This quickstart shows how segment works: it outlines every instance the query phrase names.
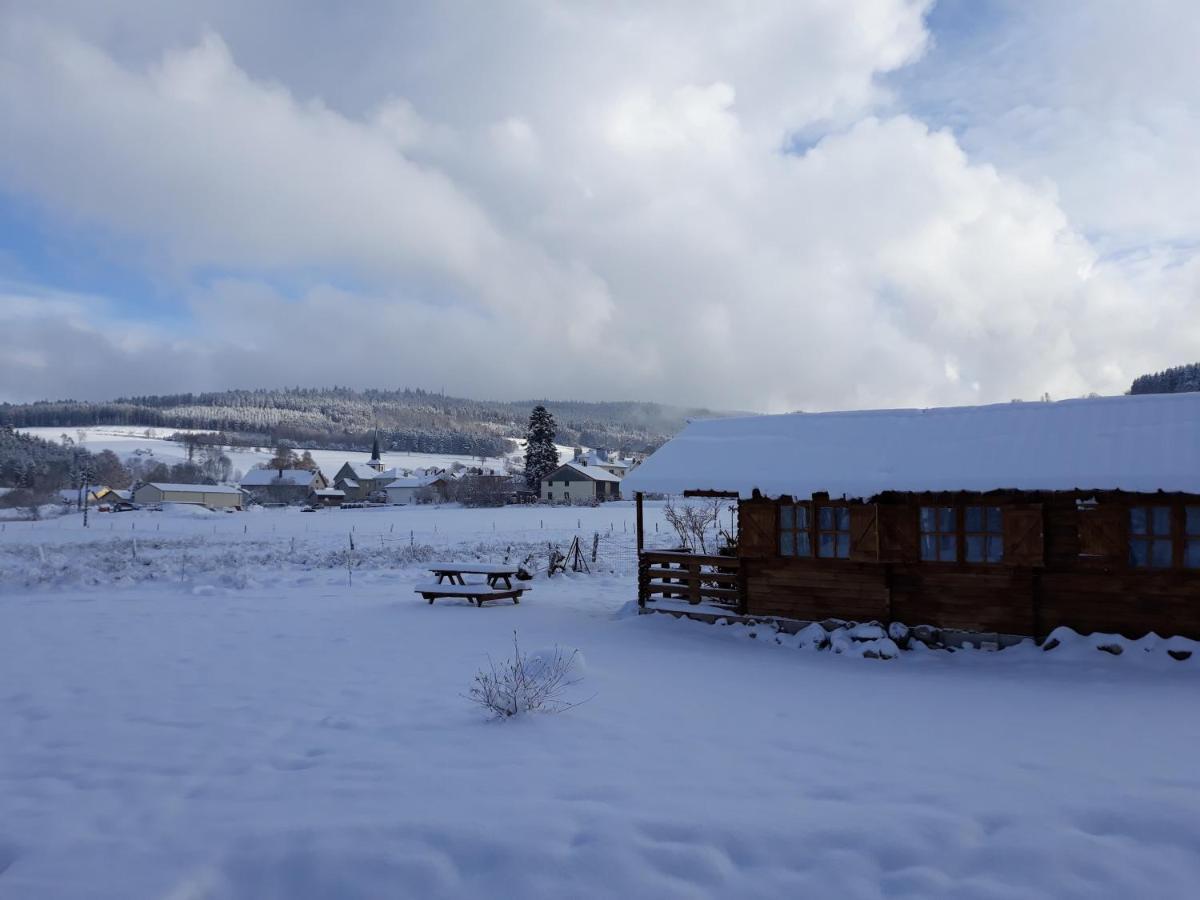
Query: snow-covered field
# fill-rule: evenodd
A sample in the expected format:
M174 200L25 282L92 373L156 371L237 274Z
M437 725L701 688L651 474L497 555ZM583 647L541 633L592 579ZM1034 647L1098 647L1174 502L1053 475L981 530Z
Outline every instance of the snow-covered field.
M64 427L32 427L17 430L51 441L59 441L64 433L74 440L82 438L81 445L94 452L110 449L124 460L135 454L171 465L186 459L186 448L180 443L166 440L166 436L176 431L185 432L189 429L148 429L144 426L89 426L84 428ZM506 459L498 457L479 458L461 455L428 454L387 451L384 455L386 466L411 469L432 467L447 468L457 463L467 466L482 466L499 470L504 468ZM311 449L312 456L327 477L332 478L345 462L364 463L370 459L370 452ZM270 448L231 447L226 449L235 470L245 472L270 460L274 454ZM560 460L570 459L572 447L559 446Z
M1123 898L1195 896L1200 880L1200 666L1150 655L1062 654L1024 646L1004 652L910 653L888 662L796 650L745 630L633 614L632 507L617 504L593 509L395 509L227 514L177 511L95 515L86 533L76 515L38 523L8 523L0 533L0 898L315 900L319 898L555 897ZM427 604L410 592L430 558L498 559L601 533L596 575L538 576L520 605ZM493 723L464 698L476 670L508 652L514 629L527 650L560 646L581 651L579 706L562 714Z

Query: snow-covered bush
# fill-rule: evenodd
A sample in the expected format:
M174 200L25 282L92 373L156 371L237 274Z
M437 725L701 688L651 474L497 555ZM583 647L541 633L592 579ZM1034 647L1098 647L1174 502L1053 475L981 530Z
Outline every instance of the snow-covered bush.
M578 704L564 699L563 691L580 680L581 666L578 661L578 651L567 652L557 646L549 650L527 655L520 650L517 634L514 630L512 657L498 662L489 658L489 668L476 673L468 698L498 719L509 718L531 712L562 712Z

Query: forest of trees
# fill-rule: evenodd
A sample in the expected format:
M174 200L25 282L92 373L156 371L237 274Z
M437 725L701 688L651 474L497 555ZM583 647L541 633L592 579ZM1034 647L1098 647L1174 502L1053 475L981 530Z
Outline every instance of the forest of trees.
M1133 394L1173 393L1200 391L1200 363L1193 363L1167 369L1158 373L1143 375L1133 380L1130 391Z
M0 403L0 423L19 428L43 426L131 425L170 429L198 429L225 434L230 445L274 446L280 439L317 449L367 450L377 426L386 450L485 456L502 456L514 450L513 440L523 436L529 411L537 402L473 401L415 389L359 391L347 388L303 388L299 387L121 398L102 402L62 400L19 404ZM653 450L680 429L690 417L715 415L709 411L635 402L541 401L557 420L560 443L636 451Z

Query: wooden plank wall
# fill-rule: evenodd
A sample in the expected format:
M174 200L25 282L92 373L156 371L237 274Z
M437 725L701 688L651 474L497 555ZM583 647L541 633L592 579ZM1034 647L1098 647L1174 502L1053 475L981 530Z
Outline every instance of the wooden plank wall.
M843 561L836 566L814 566L810 561L791 559L744 560L748 610L750 614L812 620L831 618L852 619L858 621L889 620L888 606L889 593L884 566Z
M740 549L745 580L747 613L810 620L834 619L896 621L983 632L998 632L1043 637L1060 624L1085 632L1114 632L1137 638L1149 632L1200 638L1200 570L1146 571L1128 567L1127 507L1134 503L1173 502L1171 497L1100 496L1101 506L1108 504L1106 527L1111 531L1106 552L1081 555L1080 509L1076 501L1094 494L1008 494L966 498L975 503L993 504L1028 510L1031 503L1041 504L1045 554L1039 565L973 565L962 563L924 563L913 557L912 533L905 533L910 513L915 525L916 506L951 502L950 496L891 495L881 502L881 547L878 561L782 558L774 547L775 501L759 499L740 502L740 514L745 524L752 524L750 538ZM1200 505L1200 498L1186 498L1186 502Z

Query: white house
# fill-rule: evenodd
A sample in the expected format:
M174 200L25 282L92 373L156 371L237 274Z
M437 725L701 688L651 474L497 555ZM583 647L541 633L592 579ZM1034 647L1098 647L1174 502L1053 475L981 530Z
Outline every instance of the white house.
M561 466L541 481L541 499L546 502L557 503L572 503L580 501L600 501L620 499L620 477L600 467L571 462Z
M427 479L414 476L398 477L387 485L386 490L389 503L393 505L410 505L417 502L416 495L426 483Z
M217 485L162 483L149 483L139 486L134 492L134 501L141 505L164 503L172 503L200 505L216 509L240 509L243 503L244 493L237 487Z

